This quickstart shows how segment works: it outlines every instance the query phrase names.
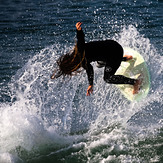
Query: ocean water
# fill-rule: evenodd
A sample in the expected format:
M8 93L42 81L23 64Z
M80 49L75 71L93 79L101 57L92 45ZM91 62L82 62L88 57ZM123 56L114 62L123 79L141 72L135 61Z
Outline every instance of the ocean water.
M17 0L1 0L0 5L0 163L100 163L159 163L163 162L163 64L163 0L111 0ZM129 47L134 49L142 54L148 66L151 78L151 87L148 96L139 102L131 102L127 101L115 86L107 84L103 81L103 69L98 69L93 62L95 72L94 87L94 92L92 96L86 97L86 91L88 84L86 73L83 71L76 76L64 80L60 78L56 80L51 80L50 76L55 67L55 62L59 56L71 50L75 43L76 37L75 24L79 21L83 22L82 26L85 33L85 38L86 42L97 40L113 39L117 41L124 47Z

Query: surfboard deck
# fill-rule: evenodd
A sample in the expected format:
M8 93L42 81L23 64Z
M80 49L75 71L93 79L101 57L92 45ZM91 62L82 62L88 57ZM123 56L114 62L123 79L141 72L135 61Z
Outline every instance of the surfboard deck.
M120 66L116 73L116 75L123 75L130 78L137 79L141 74L142 79L142 83L139 91L138 94L133 94L133 87L132 85L124 84L116 85L119 89L122 94L130 101L139 101L147 96L150 88L150 77L148 69L143 57L142 56L141 54L140 54L136 51L130 48L124 48L124 53L125 55L129 55L133 56L133 59L125 62L123 61Z

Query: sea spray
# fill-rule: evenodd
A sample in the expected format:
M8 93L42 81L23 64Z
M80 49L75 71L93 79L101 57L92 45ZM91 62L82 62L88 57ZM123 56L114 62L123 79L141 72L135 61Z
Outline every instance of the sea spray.
M84 161L92 162L96 160L103 162L108 161L117 161L122 162L133 161L137 161L141 162L145 160L151 161L147 154L144 158L137 150L137 146L141 140L148 139L150 132L157 136L162 125L162 112L160 106L162 106L162 94L161 87L162 81L160 81L161 73L158 67L162 68L161 57L157 54L155 49L150 44L149 39L147 39L137 31L136 27L131 25L128 27L124 27L118 37L113 38L118 41L124 46L130 46L137 49L144 57L150 70L152 83L149 95L139 103L135 102L131 103L125 99L118 89L113 85L106 84L103 80L103 68L99 69L93 64L95 70L94 91L92 97L86 97L86 91L88 84L87 77L85 71L78 75L65 80L61 77L56 80L51 80L50 76L55 67L55 63L59 56L70 50L70 47L65 47L59 44L45 48L38 53L23 66L12 79L10 86L12 102L8 104L1 105L0 114L1 115L0 126L1 142L0 140L1 152L1 158L8 157L9 159L16 158L31 162L39 162L47 158L59 159L59 160L80 158L83 157ZM146 148L141 148L142 152L146 152ZM63 153L68 153L62 159ZM145 118L146 112L150 115ZM158 56L152 59L154 54ZM156 152L151 150L150 154ZM156 87L153 83L158 83ZM156 104L160 104L158 108ZM151 115L153 119L151 122ZM139 126L141 123L141 129ZM153 154L153 160L155 158Z

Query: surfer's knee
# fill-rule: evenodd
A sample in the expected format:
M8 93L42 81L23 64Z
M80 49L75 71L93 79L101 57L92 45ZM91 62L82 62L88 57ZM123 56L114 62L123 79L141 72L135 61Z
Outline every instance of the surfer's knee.
M103 78L105 82L110 83L112 80L112 76L113 76L115 72L114 72L112 67L108 66L106 66L105 69L104 73L104 77Z
M112 79L111 80L111 75L109 74L104 74L104 77L103 78L106 83L111 83Z

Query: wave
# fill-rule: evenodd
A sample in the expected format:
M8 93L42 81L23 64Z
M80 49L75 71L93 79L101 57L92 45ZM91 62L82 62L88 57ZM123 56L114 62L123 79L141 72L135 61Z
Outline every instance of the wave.
M64 80L61 78L51 81L50 76L55 66L55 62L59 56L72 48L71 46L58 44L43 49L27 62L17 73L12 79L9 85L10 90L11 103L1 104L0 109L0 162L15 162L40 162L44 160L57 160L61 162L65 161L67 158L80 160L84 162L94 162L98 160L102 162L111 161L127 161L160 160L161 158L157 151L161 146L160 142L157 142L157 148L148 152L145 156L141 155L140 151L146 152L147 148L143 146L149 145L145 141L146 139L153 142L150 144L153 148L155 139L161 134L161 129L163 124L162 113L163 104L162 99L162 58L151 44L149 39L139 33L135 26L131 25L123 28L120 33L112 37L123 45L122 46L132 48L140 52L143 56L148 66L151 77L151 88L148 97L138 102L132 102L127 101L115 86L106 84L103 80L103 69L97 69L94 63L95 75L94 94L90 97L86 97L87 79L85 71L80 74L69 79Z

